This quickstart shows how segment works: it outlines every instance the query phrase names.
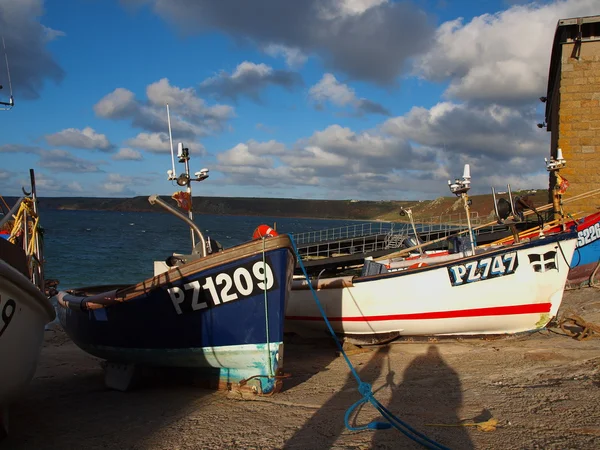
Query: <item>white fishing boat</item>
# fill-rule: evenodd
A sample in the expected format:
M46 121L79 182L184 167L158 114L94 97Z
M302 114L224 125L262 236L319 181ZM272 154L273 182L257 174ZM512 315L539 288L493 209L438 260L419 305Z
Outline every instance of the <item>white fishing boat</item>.
M543 328L555 316L562 301L563 292L577 238L576 233L563 233L490 251L461 259L400 271L368 276L326 278L313 283L316 293L335 332L362 342L380 342L400 336L510 334ZM306 281L297 281L293 286L286 314L286 330L313 337L315 332L326 331L325 324Z
M314 280L310 282L335 332L354 343L381 343L402 336L425 336L511 334L543 328L556 315L562 300L566 280L577 240L577 233L571 232L554 234L496 248L476 249L472 241L457 253L408 261L391 270L384 264L375 262L367 263L381 266L376 272L365 270L358 276L340 276ZM307 280L295 280L286 312L286 331L305 336L314 336L326 331L326 326ZM463 181L456 181L451 187L452 192L462 197L468 218L468 192L470 180L467 167Z
M19 396L34 375L41 347L45 325L55 319L55 311L44 293L43 260L35 194L34 174L31 169L32 193L21 198L0 220L0 414L0 437L8 433L8 405Z

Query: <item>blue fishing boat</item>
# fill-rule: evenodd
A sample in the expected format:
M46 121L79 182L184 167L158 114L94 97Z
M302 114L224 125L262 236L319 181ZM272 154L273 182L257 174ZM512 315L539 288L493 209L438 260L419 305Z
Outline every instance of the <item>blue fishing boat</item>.
M202 181L208 177L208 170L204 169L191 177L189 171L189 150L179 143L178 161L185 164L185 172L175 177L175 164L168 172L169 179L188 189L172 195L181 209L188 211L186 215L154 194L149 199L150 203L158 205L187 223L192 231L192 253L187 255L175 254L155 264L155 276L132 285L90 287L59 292L56 296L61 324L74 342L87 352L106 361L105 385L120 390L128 389L142 369L149 367L181 367L194 369L195 380L203 380L206 387L245 390L258 394L272 394L282 387L283 367L283 327L286 304L290 290L295 260L290 237L275 233L223 250L216 241L206 240L193 220L192 209L191 181Z

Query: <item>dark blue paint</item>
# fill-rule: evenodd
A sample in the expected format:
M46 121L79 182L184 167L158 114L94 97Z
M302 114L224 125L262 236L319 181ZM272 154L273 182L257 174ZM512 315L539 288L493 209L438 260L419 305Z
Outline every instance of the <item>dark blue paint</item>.
M123 348L164 349L179 349L266 343L264 293L208 309L178 314L165 287L176 286L182 287L186 283L238 266L262 260L262 254L243 258L232 263L200 272L169 285L157 287L135 299L119 304L95 310L82 311L60 308L59 317L64 328L75 342L83 347L94 346L105 346ZM293 269L293 259L291 250L284 248L267 253L278 287L268 292L269 342L283 341L283 323L289 286L288 280Z

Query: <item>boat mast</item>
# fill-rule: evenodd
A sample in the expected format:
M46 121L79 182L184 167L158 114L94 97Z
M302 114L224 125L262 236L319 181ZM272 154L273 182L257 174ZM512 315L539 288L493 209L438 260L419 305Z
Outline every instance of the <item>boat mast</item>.
M9 101L7 102L0 101L0 109L7 110L11 109L14 105L14 100L13 95L12 86L8 61L8 57L5 44L4 36L2 36L2 41L5 59L6 68L7 72L7 78L9 86L10 95L9 97ZM0 89L4 88L0 83Z
M474 236L470 219L470 207L471 201L468 197L468 192L470 189L470 182L471 178L470 173L470 165L465 163L462 181L456 178L453 184L450 179L448 180L449 190L457 196L461 197L466 214L468 230L472 253L474 256L475 252Z
M558 147L557 151L557 155L556 159L551 156L550 159L544 158L546 165L546 170L552 174L553 172L555 176L555 184L553 188L553 194L552 196L555 219L560 219L564 218L564 214L562 202L562 194L568 185L568 182L559 175L559 171L566 166L566 160L563 158L562 149ZM565 187L561 186L561 181L567 185Z
M208 177L208 169L204 168L199 171L194 173L195 178L191 178L190 174L189 161L190 157L189 148L184 147L183 143L179 142L177 152L178 162L184 164L185 172L176 177L174 158L174 154L172 134L169 107L167 103L167 114L172 165L172 169L167 171L169 181L175 181L181 187L186 187L186 192L188 195L189 206L188 215L189 220L193 222L193 211L192 194L191 181L202 181ZM190 228L190 232L192 244L192 248L196 246L195 235L193 228Z

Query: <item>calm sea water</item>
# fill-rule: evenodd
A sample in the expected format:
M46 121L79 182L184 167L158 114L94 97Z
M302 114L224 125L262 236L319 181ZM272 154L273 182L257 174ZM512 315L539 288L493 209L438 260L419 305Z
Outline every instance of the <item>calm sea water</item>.
M59 279L59 289L106 284L136 283L153 276L153 260L164 260L174 252L189 253L191 249L189 228L182 221L167 213L96 211L59 211L41 209L42 224L45 230L44 238L47 279ZM237 216L195 215L195 222L206 236L217 240L226 248L250 240L255 227L263 223L272 225L276 222L278 233L298 233L356 224L356 221Z

